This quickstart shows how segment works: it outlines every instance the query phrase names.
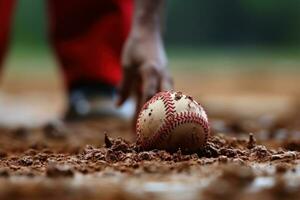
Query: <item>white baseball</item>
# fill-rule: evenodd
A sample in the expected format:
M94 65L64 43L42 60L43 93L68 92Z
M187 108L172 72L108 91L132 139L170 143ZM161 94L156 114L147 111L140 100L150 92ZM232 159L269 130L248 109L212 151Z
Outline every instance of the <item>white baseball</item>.
M140 112L137 122L136 128L138 140L138 144L145 150L156 149L163 149L169 151L177 151L179 148L184 151L195 151L201 148L206 144L209 133L209 125L207 116L202 106L195 101L192 97L185 95L180 92L167 91L165 92L160 92L153 97L145 104Z

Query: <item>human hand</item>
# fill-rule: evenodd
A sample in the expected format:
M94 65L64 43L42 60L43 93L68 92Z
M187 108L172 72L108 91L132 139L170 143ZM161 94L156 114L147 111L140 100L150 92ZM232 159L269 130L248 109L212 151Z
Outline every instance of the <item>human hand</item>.
M152 33L148 31L145 32L140 31L130 34L124 47L122 56L123 74L123 80L120 86L119 93L118 106L122 105L128 98L132 92L137 98L137 103L135 117L134 119L136 119L139 111L145 102L158 92L172 89L172 81L168 72L167 67L167 60L162 40L160 33L156 32Z

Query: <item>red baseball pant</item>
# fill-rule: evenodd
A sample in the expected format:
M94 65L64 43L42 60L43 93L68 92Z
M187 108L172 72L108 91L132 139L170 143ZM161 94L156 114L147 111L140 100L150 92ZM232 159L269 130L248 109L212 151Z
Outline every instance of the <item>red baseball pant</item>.
M132 0L48 0L49 16L49 25L50 41L54 48L61 66L67 87L71 87L78 82L90 81L106 83L111 85L115 85L119 83L122 74L120 60L122 47L130 29L133 6ZM0 0L0 62L2 62L8 45L11 21L15 3L15 0Z

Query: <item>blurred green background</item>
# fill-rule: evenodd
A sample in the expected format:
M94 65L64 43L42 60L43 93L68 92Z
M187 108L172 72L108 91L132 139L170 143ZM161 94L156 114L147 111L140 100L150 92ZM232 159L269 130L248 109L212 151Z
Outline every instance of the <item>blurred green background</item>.
M282 66L287 67L297 68L299 54L300 30L300 1L296 0L275 1L273 0L190 0L186 1L178 0L168 0L168 6L165 39L170 61L172 67L177 68L208 68L209 70L230 67L263 67L282 68ZM41 63L46 59L49 65L54 65L55 59L47 41L47 6L45 0L33 1L23 0L19 0L16 10L12 35L11 49L8 64L15 66L24 66L23 62L30 63L25 66L29 67L40 65L38 59Z
M300 39L300 1L296 0L275 1L271 0L192 0L185 1L178 0L170 0L168 3L167 31L165 36L168 46L190 46L194 47L213 46L242 46L246 45L253 46L271 46L275 47L290 46L298 46ZM14 36L15 42L23 45L38 46L45 46L47 23L46 1L41 0L37 1L19 0L17 11L15 17Z
M168 0L168 7L166 25L166 30L164 34L169 60L169 65L173 76L176 89L198 97L208 97L202 100L207 104L211 113L228 113L232 111L239 113L244 109L248 113L276 112L281 110L287 110L288 100L286 94L300 97L298 84L300 68L300 0L286 0L282 1L268 0ZM7 119L24 116L30 120L43 119L45 113L52 115L57 108L61 114L66 101L63 80L54 53L51 49L47 39L47 0L19 0L14 15L10 50L5 63L4 74L1 79L0 96L0 109L7 108L7 112L0 112L5 116L0 119ZM3 101L3 94L17 95ZM35 109L37 113L30 116Z

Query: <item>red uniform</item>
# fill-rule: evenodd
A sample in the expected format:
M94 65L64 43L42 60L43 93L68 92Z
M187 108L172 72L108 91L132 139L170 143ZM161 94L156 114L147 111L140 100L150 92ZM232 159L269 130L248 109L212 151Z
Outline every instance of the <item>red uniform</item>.
M101 82L112 85L117 85L121 78L121 73L120 58L122 47L130 29L133 6L132 0L48 0L50 27L49 26L50 35L50 39L61 65L67 87L71 87L78 82L87 81ZM0 62L2 61L5 53L8 42L12 15L15 2L14 0L0 0Z

